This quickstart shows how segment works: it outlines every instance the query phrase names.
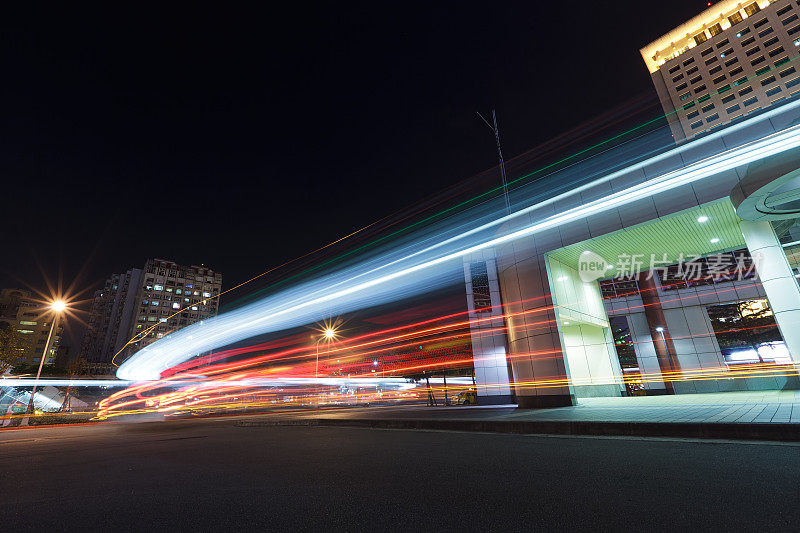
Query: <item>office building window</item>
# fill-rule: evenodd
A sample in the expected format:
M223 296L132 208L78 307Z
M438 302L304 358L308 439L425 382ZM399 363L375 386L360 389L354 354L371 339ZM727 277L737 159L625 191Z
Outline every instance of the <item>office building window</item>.
M753 2L743 8L747 16L752 16L758 12L760 11L760 7L758 6L757 2Z
M700 33L695 35L694 38L696 44L698 45L704 43L708 38L704 31Z
M735 13L728 17L729 23L730 21L731 26L734 26L739 23L743 21L743 17L739 11L736 11Z
M779 46L779 47L773 50L768 52L769 57L773 57L783 52L784 52L784 48L781 46Z
M717 23L708 28L708 30L709 34L713 37L721 33L722 29L720 23Z

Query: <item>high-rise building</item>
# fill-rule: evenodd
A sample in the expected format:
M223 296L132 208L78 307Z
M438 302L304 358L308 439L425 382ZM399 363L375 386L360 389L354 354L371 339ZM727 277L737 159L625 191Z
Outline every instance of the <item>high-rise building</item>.
M103 288L95 292L91 310L88 320L88 327L82 340L80 355L88 363L110 363L111 358L124 347L126 343L131 337L131 331L136 308L138 291L141 291L142 270L134 268L123 274L114 274L105 283Z
M42 354L46 353L45 364L49 365L54 363L61 338L63 326L58 324L48 342L48 337L54 316L47 306L35 299L30 291L19 289L1 289L0 294L0 327L12 327L18 339L16 354L5 354L6 358L14 359L8 364L19 365L31 365L38 364L41 360Z
M89 364L110 364L115 355L117 365L131 354L169 333L217 314L223 275L203 265L182 266L170 261L156 258L147 260L143 269L130 269L124 274L114 275L106 281L104 288L96 292L88 327L82 343L81 355Z
M800 3L793 0L761 0L744 2L725 0L716 4L642 48L640 52L651 75L676 142L680 142L758 109L763 109L800 91L800 67L797 62L800 51Z

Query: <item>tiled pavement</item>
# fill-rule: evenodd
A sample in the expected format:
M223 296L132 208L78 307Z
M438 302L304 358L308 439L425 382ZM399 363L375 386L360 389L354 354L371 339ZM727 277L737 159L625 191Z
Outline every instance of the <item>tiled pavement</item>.
M360 418L383 419L450 419L528 421L676 423L800 423L800 391L765 391L665 396L613 398L581 398L577 406L547 409L517 409L513 406L430 407L423 406L379 407L307 412L302 418L334 418L339 419Z

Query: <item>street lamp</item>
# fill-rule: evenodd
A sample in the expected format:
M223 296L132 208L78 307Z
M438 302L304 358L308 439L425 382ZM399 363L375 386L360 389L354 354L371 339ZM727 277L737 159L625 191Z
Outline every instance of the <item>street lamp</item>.
M59 317L67 308L66 302L60 299L57 299L50 303L49 308L53 313L53 318L47 339L44 348L38 369L32 392L30 397L27 412L31 414L34 410L34 399L38 383L43 366L54 330Z
M318 378L319 349L319 344L323 339L327 342L331 342L335 338L336 334L336 330L331 327L329 327L324 330L323 335L317 340L316 345L316 352L315 375L315 382Z

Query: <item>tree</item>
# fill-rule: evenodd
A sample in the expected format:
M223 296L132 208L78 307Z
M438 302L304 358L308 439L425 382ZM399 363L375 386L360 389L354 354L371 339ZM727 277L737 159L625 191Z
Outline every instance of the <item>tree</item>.
M6 322L0 322L0 377L22 361L24 354L24 346L20 337L11 325Z

